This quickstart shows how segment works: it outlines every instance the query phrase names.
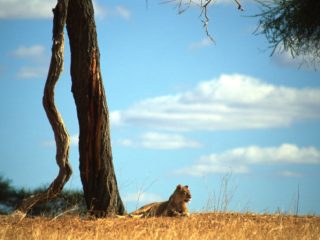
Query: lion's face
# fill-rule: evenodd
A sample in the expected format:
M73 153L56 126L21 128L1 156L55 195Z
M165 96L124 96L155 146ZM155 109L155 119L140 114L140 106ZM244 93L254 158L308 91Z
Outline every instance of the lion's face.
M176 201L183 202L189 202L191 199L191 194L188 186L183 186L179 184L176 188L175 193L175 197Z

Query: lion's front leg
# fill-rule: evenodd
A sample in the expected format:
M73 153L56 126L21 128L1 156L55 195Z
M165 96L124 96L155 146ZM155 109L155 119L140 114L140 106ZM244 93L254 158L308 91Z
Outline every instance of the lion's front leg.
M181 215L179 216L189 217L190 215L190 213L188 212L183 212L179 214Z
M181 212L174 209L170 209L169 211L168 209L168 216L177 217L189 217L190 215L190 213L188 212Z
M181 213L177 211L174 209L170 209L167 211L167 215L172 217L181 216Z

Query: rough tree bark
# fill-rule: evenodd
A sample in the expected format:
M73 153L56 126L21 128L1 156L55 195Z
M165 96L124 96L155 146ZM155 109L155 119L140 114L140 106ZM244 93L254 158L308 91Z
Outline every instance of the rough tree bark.
M113 163L111 147L109 123L109 116L105 93L100 70L100 55L97 40L96 26L95 26L93 6L91 0L70 0L69 3L67 19L67 31L69 36L71 53L71 66L72 90L76 105L79 124L79 141L80 171L81 179L83 186L84 194L88 210L96 216L100 216L125 213L125 209L119 194Z
M46 191L24 200L19 210L25 213L38 203L52 199L59 194L70 177L72 173L68 160L70 139L60 115L54 104L54 87L58 80L63 67L64 37L63 30L66 23L68 32L71 52L71 66L72 90L76 105L80 131L79 138L80 172L86 202L89 212L97 216L101 216L125 213L125 209L119 194L113 163L111 147L108 109L100 69L100 55L98 47L92 0L59 0L54 10L52 56L48 75L44 91L43 104L50 123L54 132L57 150L56 155L56 160L59 167L59 174Z
M58 175L51 184L46 191L32 196L24 200L19 208L19 210L25 213L31 209L35 204L49 200L55 197L59 194L70 177L72 173L71 167L68 161L70 139L60 114L55 106L54 99L54 89L63 68L64 46L64 34L63 30L66 22L68 4L68 0L59 0L56 6L53 10L54 14L53 27L53 36L52 55L48 75L44 90L43 105L50 123L54 132L56 144L56 161L59 167L59 173Z

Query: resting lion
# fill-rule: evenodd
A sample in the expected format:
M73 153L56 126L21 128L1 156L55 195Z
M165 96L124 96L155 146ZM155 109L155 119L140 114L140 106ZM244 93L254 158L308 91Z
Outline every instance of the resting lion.
M130 214L130 216L135 217L145 217L174 216L189 216L190 214L187 208L187 204L191 199L191 194L188 186L183 186L179 184L176 188L174 192L170 197L169 200L162 202L157 202L146 205L135 211Z

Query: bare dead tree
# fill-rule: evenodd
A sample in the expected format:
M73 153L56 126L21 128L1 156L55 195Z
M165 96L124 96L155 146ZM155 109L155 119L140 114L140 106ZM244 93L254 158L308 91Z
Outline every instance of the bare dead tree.
M45 192L40 193L25 199L19 208L20 212L25 213L38 203L50 200L59 194L70 177L72 173L68 160L70 139L60 114L54 105L54 88L63 69L64 49L64 27L67 26L71 53L71 70L72 90L76 106L80 132L79 137L80 173L87 207L90 213L98 217L115 214L125 214L125 209L119 193L115 173L111 148L109 115L100 67L100 52L99 52L92 0L59 0L55 8L54 7L52 56L48 75L44 91L43 104L48 118L54 132L57 150L56 159L59 169L59 174Z
M66 25L69 38L71 55L71 69L72 91L76 106L79 125L79 136L80 174L84 192L84 196L89 212L98 217L115 214L125 214L125 209L118 188L113 162L110 132L109 113L103 81L100 66L100 54L94 17L94 12L93 5L91 0L69 0L69 7Z
M56 162L59 167L59 171L58 175L50 185L46 191L32 196L24 200L19 208L19 210L25 213L31 209L35 204L49 200L55 197L59 194L70 177L72 173L71 167L68 161L70 140L69 136L65 127L61 116L55 105L54 98L54 89L56 84L63 69L64 53L64 33L63 31L66 21L68 5L68 0L59 0L56 6L53 10L54 15L53 24L53 36L52 55L47 79L44 90L43 103L44 108L54 133L56 145Z

